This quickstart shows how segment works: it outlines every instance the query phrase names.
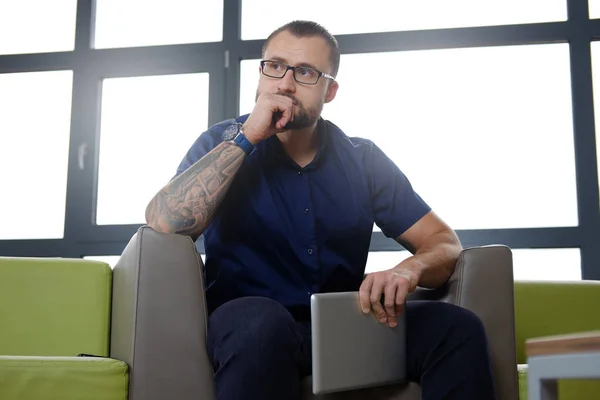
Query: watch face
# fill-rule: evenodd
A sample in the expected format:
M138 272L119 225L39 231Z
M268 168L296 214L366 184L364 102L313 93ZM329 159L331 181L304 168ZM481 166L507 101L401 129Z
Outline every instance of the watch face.
M234 124L230 126L223 132L223 141L230 141L234 139L238 133L239 131L239 124Z

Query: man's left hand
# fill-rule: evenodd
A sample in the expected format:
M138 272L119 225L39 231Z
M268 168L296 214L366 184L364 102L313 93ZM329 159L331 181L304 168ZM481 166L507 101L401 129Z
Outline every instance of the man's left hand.
M382 323L387 323L391 327L397 326L397 316L403 312L404 305L407 295L416 289L419 277L415 272L397 267L389 270L368 274L362 283L359 291L360 305L364 313L372 311L375 317ZM384 297L384 305L382 308L381 299L382 293Z

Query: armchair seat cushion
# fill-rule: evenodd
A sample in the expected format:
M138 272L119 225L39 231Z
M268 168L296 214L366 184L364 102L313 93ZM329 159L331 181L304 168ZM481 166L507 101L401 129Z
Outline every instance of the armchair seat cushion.
M565 380L558 380L558 398L561 400L588 400L596 398L600 392L600 381L596 380ZM519 400L528 400L528 395L527 391L528 389L527 374L528 368L527 364L519 364L518 367L519 395Z
M123 362L109 358L89 357L46 357L24 356L0 356L0 399L9 400L25 399L48 400L52 399L71 400L128 400L128 366Z

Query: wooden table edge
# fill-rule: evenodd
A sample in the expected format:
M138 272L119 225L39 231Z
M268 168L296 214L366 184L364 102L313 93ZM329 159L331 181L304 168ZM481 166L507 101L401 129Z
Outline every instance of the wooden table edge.
M525 348L527 357L546 355L574 353L594 351L600 351L600 330L596 331L591 331L557 335L527 339Z

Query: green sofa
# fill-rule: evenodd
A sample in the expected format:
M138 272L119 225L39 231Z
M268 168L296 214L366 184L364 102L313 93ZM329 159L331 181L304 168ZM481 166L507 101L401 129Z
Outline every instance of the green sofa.
M600 329L600 281L563 282L517 281L514 289L517 356L519 379L519 400L527 400L527 368L525 350L525 343L527 339L554 335L587 331ZM561 380L558 385L559 393L559 400L585 400L600 399L600 381L588 380Z
M128 366L124 361L108 358L111 306L112 269L102 262L66 259L0 258L0 362L0 399L83 399L126 400L128 395Z
M61 259L0 258L0 400L33 399L39 400L62 399L107 400L214 399L212 372L205 345L207 320L204 295L203 266L190 237L158 233L147 227L142 227L131 240L113 271L105 263L83 260ZM518 400L526 400L526 364L524 342L529 338L600 328L600 314L596 309L600 301L600 282L513 282L510 249L501 246L466 249L461 255L456 271L448 285L440 290L420 290L410 297L453 302L472 310L483 319L490 339L499 400ZM413 400L422 398L418 385L412 384L407 387L390 387L320 396L319 399L358 399ZM600 388L597 382L564 381L559 383L561 400L585 400L597 398ZM309 387L303 392L303 398L313 398ZM517 390L517 363L519 386Z
M14 258L0 257L0 400L119 400L202 399L202 391L213 391L212 374L203 379L212 370L205 347L206 325L202 275L197 252L192 252L172 257L178 248L195 246L190 238L179 235L150 235L149 241L140 233L133 237L114 269L101 262L76 259L42 258Z

